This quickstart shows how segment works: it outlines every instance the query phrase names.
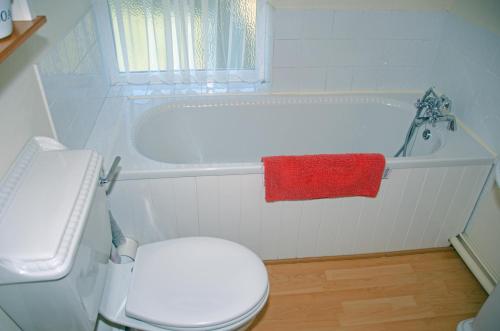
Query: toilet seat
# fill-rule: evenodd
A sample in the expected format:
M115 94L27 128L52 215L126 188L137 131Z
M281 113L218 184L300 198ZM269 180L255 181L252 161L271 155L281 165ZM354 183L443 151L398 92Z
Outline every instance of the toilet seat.
M118 307L120 311L116 312L111 311L110 300L101 306L104 317L115 316L110 320L124 325L137 326L137 321L151 326L150 330L218 330L231 329L249 322L266 302L268 294L268 282L266 270L261 260L250 250L238 244L221 239L202 237L192 237L169 240L140 246L132 270L120 271L114 277L114 287L122 283L127 285L127 290L123 284L120 289L125 292ZM116 296L118 290L110 286L111 297ZM121 267L116 270L128 270Z

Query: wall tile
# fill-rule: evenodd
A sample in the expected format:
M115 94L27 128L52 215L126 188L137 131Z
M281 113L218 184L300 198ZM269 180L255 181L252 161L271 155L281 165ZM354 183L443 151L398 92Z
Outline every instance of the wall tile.
M489 67L494 60L495 42L499 37L484 29L475 26L453 15L448 15L444 32L443 40L450 42L453 48L464 55L468 59L484 66Z
M300 47L301 51L300 66L308 67L313 66L327 66L331 62L332 54L332 50L331 43L320 40L303 40Z
M416 40L416 65L422 67L430 69L434 64L437 58L441 41L436 39L430 40Z
M448 95L453 102L452 109L465 123L469 127L482 137L486 143L498 152L500 148L500 117L498 107L500 103L500 77L497 72L499 66L500 44L500 37L478 26L465 22L462 18L449 14L447 17L437 59L432 69L434 75L437 88Z
M334 12L329 10L307 10L302 13L302 28L301 37L304 39L327 39L332 37L333 28L334 20Z
M385 65L398 66L413 66L417 64L417 59L420 52L418 48L420 41L414 40L385 40L382 47L384 48L383 53L383 61Z
M427 73L420 68L416 67L400 66L399 67L393 66L394 67L382 68L380 69L378 75L378 90L403 90L407 89L412 90L418 89L423 90L427 88L426 83Z
M447 94L453 102L452 109L458 116L463 117L466 111L471 108L477 94L477 82L480 68L469 61L448 42L444 42L441 46L437 60L432 72L434 79L433 84L443 93Z
M424 11L420 12L404 11L393 11L390 15L389 21L391 31L390 32L389 38L414 39L439 39L441 35L443 21L445 13L443 12L428 12Z
M298 73L300 77L300 91L305 92L313 92L324 91L326 82L326 71L322 68L315 68L309 67L311 68L303 68L299 69Z
M331 67L327 69L326 91L351 91L352 77L353 76L351 67L346 67L341 66L337 67Z
M295 10L276 10L274 14L274 39L298 39L301 37L302 25L302 12Z
M431 69L436 61L447 14L443 12L391 11L356 11L282 10L275 11L275 28L277 32L275 39L273 70L287 66L297 68L293 75L300 75L302 69L311 67L322 68L326 73L324 89L330 91L357 89L424 89L434 84L435 75L431 76ZM305 80L301 83L278 82L278 87L272 89L283 91L288 86L296 88L310 81L310 77L299 77ZM298 60L294 52L298 44L300 55ZM492 71L498 69L491 64ZM294 39L285 42L281 39ZM277 77L284 76L283 71ZM320 84L318 92L323 90ZM315 85L306 84L309 88Z
M352 90L377 90L377 85L379 70L376 68L363 68L357 67L353 69Z
M298 66L300 59L300 40L275 40L274 44L273 63L273 67L287 67Z
M494 41L493 50L494 48L493 55L493 60L490 66L490 70L498 76L500 76L500 38L498 38Z
M46 51L39 61L39 65L44 89L59 140L70 148L82 148L88 139L105 98L109 87L109 83L97 41L94 14L90 9L87 13L61 41Z
M383 14L373 13L362 11L337 11L335 14L335 18L333 32L333 38L340 39L345 39L368 38L372 33L372 28L378 26L378 24L374 24L379 16L384 16ZM378 23L382 23L386 20L378 20Z
M465 113L465 121L469 123L473 123L473 129L483 137L496 151L500 151L500 92L500 78L493 73L483 72L477 86L478 90L476 99L474 103Z
M301 78L299 69L295 68L274 68L272 72L272 90L275 92L283 92L298 91Z
M354 39L352 40L333 40L331 54L331 65L346 65L351 66L374 65L380 65L384 64L384 46L380 41L370 40L360 40Z

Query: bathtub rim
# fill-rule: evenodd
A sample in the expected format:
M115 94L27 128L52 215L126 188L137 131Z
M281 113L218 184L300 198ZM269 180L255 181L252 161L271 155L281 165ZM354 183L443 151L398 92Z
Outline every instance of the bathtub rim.
M175 169L159 169L129 170L124 170L120 172L116 179L119 180L130 180L153 179L167 178L188 177L219 176L241 175L250 174L263 174L263 167L262 163L250 164L251 163L236 164L235 162L234 166L228 166L220 167L203 165L198 167ZM461 166L488 165L493 165L495 158L467 159L419 160L398 160L394 158L388 158L386 161L386 168L389 172L387 177L390 179L390 170L395 169L422 168L448 167Z
M251 98L266 97L329 97L345 99L360 99L383 100L395 102L402 106L411 104L419 94L410 91L401 93L382 92L376 93L363 92L355 93L341 93L303 94L299 93L289 94L273 94L225 95L203 96L194 100L186 97L172 98L170 103L165 103L165 98L147 98L133 99L125 97L121 98L128 108L133 108L133 102L140 102L142 106L150 102L146 110L137 115L129 115L134 109L119 112L120 120L113 119L113 130L122 134L126 141L121 142L110 140L103 144L98 138L108 137L106 133L110 126L98 121L91 136L102 146L87 143L87 148L97 149L104 157L104 162L106 169L112 161L115 155L121 155L123 162L116 180L132 180L183 177L214 176L252 174L263 174L262 162L215 163L195 164L181 164L160 162L146 157L136 149L134 138L135 124L156 109L162 107L175 108L185 104L199 104L208 99L216 100L222 98L233 97L247 97ZM456 139L446 139L445 147L430 155L400 158L386 157L386 168L391 169L442 167L469 165L489 165L493 164L497 156L492 149L459 119L457 119L458 131L449 134L457 134ZM469 153L463 153L464 144ZM128 116L133 118L123 119Z

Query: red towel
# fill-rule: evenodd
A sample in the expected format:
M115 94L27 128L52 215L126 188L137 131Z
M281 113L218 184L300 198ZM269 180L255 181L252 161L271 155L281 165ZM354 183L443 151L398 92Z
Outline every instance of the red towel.
M288 156L279 156L263 157L266 197L267 202L286 200L304 200L326 198L359 196L376 197L379 190L385 166L385 157L380 154L325 154L323 155Z

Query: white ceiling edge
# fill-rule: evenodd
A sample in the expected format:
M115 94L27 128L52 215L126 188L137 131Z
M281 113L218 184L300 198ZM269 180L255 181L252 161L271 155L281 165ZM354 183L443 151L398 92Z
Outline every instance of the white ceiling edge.
M301 9L324 9L347 10L423 10L427 11L436 10L450 10L456 0L269 0L270 4L276 8Z

